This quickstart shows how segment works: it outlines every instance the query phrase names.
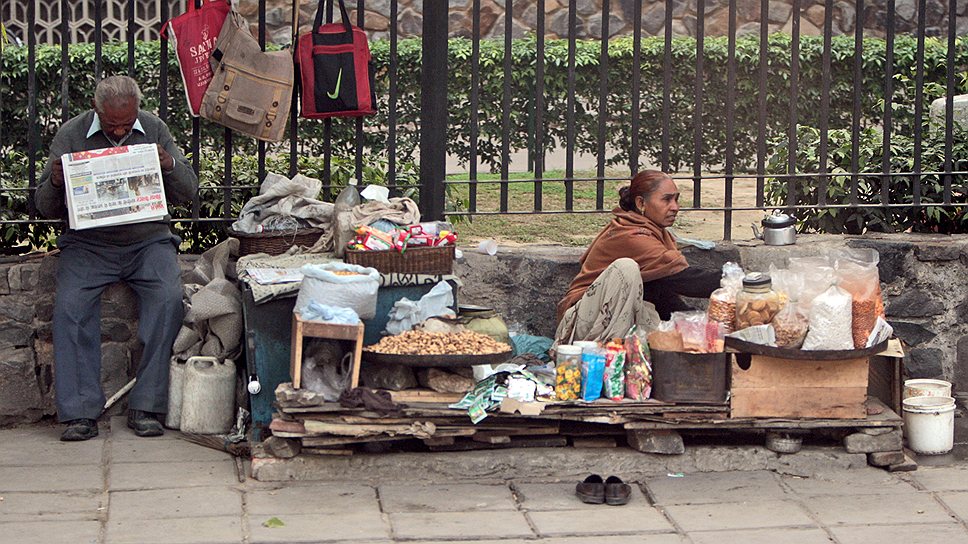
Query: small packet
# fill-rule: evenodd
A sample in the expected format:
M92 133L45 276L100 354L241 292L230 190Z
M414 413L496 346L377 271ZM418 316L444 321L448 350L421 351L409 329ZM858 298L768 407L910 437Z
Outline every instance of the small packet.
M626 350L621 338L615 338L606 347L606 359L604 377L604 391L603 396L617 402L623 400L625 393L625 376Z
M673 312L671 317L677 331L681 334L683 343L683 351L694 353L703 353L707 352L709 343L707 339L707 325L709 320L705 312L699 311L693 312Z
M606 350L599 348L583 351L582 358L581 395L582 400L589 402L599 399L601 396L607 357Z

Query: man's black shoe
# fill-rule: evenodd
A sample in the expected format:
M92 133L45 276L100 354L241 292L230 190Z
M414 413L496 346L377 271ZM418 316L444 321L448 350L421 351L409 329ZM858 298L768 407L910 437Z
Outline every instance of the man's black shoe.
M137 436L146 437L160 436L164 434L164 430L162 425L153 413L136 410L128 410L127 426L132 429Z
M97 436L98 432L96 421L92 419L76 419L67 422L67 427L61 436L60 441L83 441L88 440Z

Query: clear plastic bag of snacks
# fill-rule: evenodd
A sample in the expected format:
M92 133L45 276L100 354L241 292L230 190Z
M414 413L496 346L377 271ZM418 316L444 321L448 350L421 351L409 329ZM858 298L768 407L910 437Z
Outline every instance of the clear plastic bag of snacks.
M735 312L736 308L735 301L737 292L742 289L743 270L737 263L728 262L723 265L723 275L720 283L721 287L711 294L707 314L710 319L724 324L727 333L732 332L735 319Z
M800 308L799 304L794 300L790 300L778 313L774 318L771 323L775 333L775 343L777 347L791 349L799 349L803 342L807 334L809 327L809 320L807 315Z
M878 317L883 317L884 311L880 286L879 273L877 265L879 258L875 250L870 250L874 256L858 255L849 253L841 255L836 261L836 272L839 286L850 294L852 298L852 319L851 330L855 348L862 348L866 346L867 340L874 328Z
M649 348L637 326L633 325L626 336L624 344L626 349L625 382L625 398L641 401L650 398L652 385L652 368L649 357Z
M819 295L814 300L809 313L809 330L802 347L805 350L852 350L854 345L851 329L851 314L852 298L849 293L835 285Z
M602 396L614 401L620 401L624 398L625 392L625 377L626 351L622 338L616 338L607 344L606 349L606 360L604 374L604 383Z

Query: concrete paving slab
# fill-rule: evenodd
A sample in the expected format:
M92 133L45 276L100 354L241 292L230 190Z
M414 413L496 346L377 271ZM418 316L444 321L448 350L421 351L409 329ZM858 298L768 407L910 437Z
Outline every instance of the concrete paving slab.
M154 442L165 440L181 440L176 437L177 431L166 429L162 436L154 437L139 437L133 433L133 431L127 427L127 419L125 414L118 416L113 416L110 421L110 435L113 440L130 440Z
M59 438L64 426L51 426L10 429L0 430L0 466L34 466L76 464L97 464L101 463L107 432L107 426L102 424L99 429L99 436L87 441L79 442L61 442Z
M673 505L665 507L666 512L685 532L712 530L750 529L780 527L817 527L799 505L788 501L772 500L774 501L753 501L738 503L725 503L690 505Z
M601 507L601 505L583 503L577 496L575 492L576 482L566 483L526 483L514 485L518 500L527 511L541 511L576 510L596 509ZM631 483L632 491L630 505L637 504L637 505L648 504L648 500L637 484Z
M349 540L381 540L390 538L389 526L380 513L347 511L341 514L290 514L271 516L249 516L249 525L250 543L291 542L311 542ZM272 517L277 517L285 525L281 527L269 528L262 524Z
M146 463L119 463L112 466L110 473L110 487L111 491L153 489L204 486L220 486L238 483L235 463L231 459L222 461L198 462Z
M205 517L242 516L242 497L239 491L225 487L194 487L141 491L114 491L110 493L109 520L159 519Z
M968 521L968 492L948 492L944 493L938 493L937 497L942 500L945 505L964 521Z
M829 544L830 540L826 532L818 528L794 529L786 528L778 529L764 529L728 531L692 532L688 534L694 544L774 544L778 543L815 544Z
M15 542L19 544L98 544L101 522L93 521L40 521L34 522L0 523L0 534L15 538L6 542Z
M644 502L619 506L599 505L599 509L569 512L563 511L529 512L528 516L542 538L568 535L584 535L633 534L668 532L675 532L675 529L661 513Z
M51 492L83 490L101 491L104 486L103 473L101 465L62 465L60 466L28 467L0 467L0 493L24 491Z
M686 474L682 477L661 476L647 479L645 483L656 504L664 505L754 501L772 498L783 499L787 494L781 486L777 475L769 471L752 471L748 472L706 473Z
M809 478L804 478L785 476L781 477L784 484L788 486L799 495L805 496L871 494L905 494L916 493L917 489L894 474L875 468L842 470L819 473Z
M241 517L226 517L191 518L171 519L138 519L110 520L107 525L104 544L143 544L149 540L154 544L237 544L242 541Z
M927 492L917 494L906 494L902 498L892 494L874 495L854 495L847 500L842 496L821 496L804 498L803 502L821 522L829 526L840 525L871 525L888 523L947 523L955 521Z
M341 514L347 512L362 512L380 514L380 508L375 488L369 486L340 483L313 482L308 485L302 485L295 483L282 486L274 483L274 488L247 490L245 494L246 510L251 516L290 514Z
M378 490L383 511L388 513L407 512L463 512L486 511L513 511L517 509L510 490L506 484L491 485L473 484L446 484L428 485L388 484L379 486Z
M97 520L102 504L103 493L91 491L76 491L57 493L4 493L0 505L0 522L64 520Z
M893 525L834 527L830 529L841 544L878 544L893 543L916 544L968 544L968 534L962 526L957 524L927 524L923 525Z
M186 441L182 439L155 441L144 439L142 440L112 440L110 446L111 460L115 463L141 462L145 463L162 462L202 462L232 459L232 456L227 453Z
M964 466L953 466L951 467L924 467L915 472L909 474L909 477L929 491L968 491L968 467Z
M418 540L455 539L463 540L497 538L501 539L516 538L531 538L535 536L522 513L501 511L481 511L475 512L407 513L394 513L389 515L394 537L398 539Z

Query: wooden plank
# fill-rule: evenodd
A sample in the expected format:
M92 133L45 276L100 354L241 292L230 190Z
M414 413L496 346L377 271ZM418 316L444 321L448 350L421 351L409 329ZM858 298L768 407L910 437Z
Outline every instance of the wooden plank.
M436 446L430 447L430 451L467 451L489 449L520 448L549 447L562 447L567 446L567 438L559 436L549 437L513 438L508 444L488 444L470 441L457 441L453 445L445 446Z
M737 388L769 388L781 386L804 388L833 388L863 386L867 388L868 372L868 361L867 357L838 361L816 361L783 359L754 355L749 370L742 370L734 360L732 368L731 390L735 393Z
M464 397L465 393L442 393L426 389L407 389L409 390L389 391L392 402L398 402L409 403L413 402L438 403L443 405L456 403Z
M470 437L472 441L490 444L510 444L511 440L510 436L506 434L502 434L494 432L479 432Z
M413 439L415 437L409 436L395 436L377 435L379 436L359 437L316 436L310 437L303 437L301 441L304 447L326 447L373 442L383 442Z
M866 383L861 387L838 387L834 388L800 387L746 388L734 389L731 396L732 416L737 418L752 417L826 418L830 419L861 418L866 416L865 404L867 389Z
M613 448L617 447L617 442L615 438L611 436L606 437L573 437L571 440L572 446L576 448Z
M424 444L428 446L446 446L453 445L456 441L455 437L449 436L443 436L441 437L436 437L425 439L423 439Z
M326 456L350 456L354 454L354 451L350 449L341 449L319 448L307 448L305 446L302 450L303 454Z

